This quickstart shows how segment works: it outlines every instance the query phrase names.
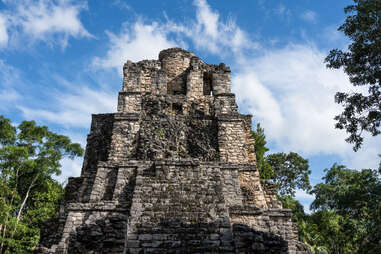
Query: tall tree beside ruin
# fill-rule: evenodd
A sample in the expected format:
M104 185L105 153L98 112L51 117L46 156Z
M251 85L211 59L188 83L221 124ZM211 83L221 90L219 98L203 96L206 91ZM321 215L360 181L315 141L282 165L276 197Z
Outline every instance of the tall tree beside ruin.
M258 122L256 130L251 131L255 141L255 150L257 162L257 166L261 179L270 180L277 186L278 192L278 196L284 198L288 196L294 197L297 189L308 191L311 189L309 178L310 173L308 160L305 159L297 153L291 152L287 154L282 152L265 155L270 150L267 146L266 136L264 130Z
M335 117L336 123L336 128L345 129L350 136L345 140L354 145L353 149L356 151L360 148L363 142L363 131L368 132L372 135L375 136L381 133L380 127L381 119L381 85L380 87L381 74L381 1L377 0L354 0L354 4L345 8L345 13L350 14L342 25L337 29L343 32L351 41L347 51L343 51L338 49L331 50L326 59L327 67L337 69L342 68L348 75L352 84L355 86L366 87L367 92L355 92L349 93L337 92L335 96L335 101L344 106L344 111Z
M255 141L255 151L257 163L257 167L261 178L264 179L270 179L274 174L270 164L267 162L266 158L266 154L269 150L269 148L265 145L267 144L266 137L264 131L265 130L261 127L260 123L257 123L256 129L252 131L252 134Z
M308 160L304 158L298 154L294 152L287 153L279 153L271 154L266 157L266 160L272 168L274 174L270 179L275 183L278 189L278 194L282 197L286 196L290 196L294 197L297 189L308 191L312 188L311 187L309 179L309 175L311 174L311 170L309 170L309 165Z
M76 156L82 156L83 151L79 144L72 143L68 137L51 132L46 126L39 126L33 121L24 121L15 128L8 119L0 115L0 253L30 253L37 244L39 239L39 229L42 223L47 219L57 215L58 211L59 202L63 195L63 187L56 181L51 176L61 174L61 166L60 161L65 157L73 158Z

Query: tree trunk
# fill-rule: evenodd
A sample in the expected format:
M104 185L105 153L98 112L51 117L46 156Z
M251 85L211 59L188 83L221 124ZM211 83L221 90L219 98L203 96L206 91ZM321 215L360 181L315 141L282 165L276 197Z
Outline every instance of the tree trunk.
M4 228L2 236L2 239L0 247L0 254L2 253L4 245L4 240L6 232L7 226L5 223Z
M21 205L20 206L16 220L16 223L14 229L12 233L11 238L13 238L15 232L19 221L22 213L22 211L24 207L29 196L31 190L39 175L39 172L33 179L31 183L28 188L27 192Z
M4 223L2 235L2 238L0 246L0 254L2 253L4 246L4 240L6 235L8 219L9 217L9 212L8 212L5 220ZM15 188L17 191L17 185L19 169L17 166L16 175L16 188ZM10 206L14 205L13 204L14 196L14 194L11 195L11 199ZM5 175L5 180L7 177L7 175ZM0 231L1 233L1 228Z
M0 235L2 235L3 224L0 224ZM1 254L2 250L2 244L1 242L0 250L0 254ZM2 242L3 242L3 241L2 240Z

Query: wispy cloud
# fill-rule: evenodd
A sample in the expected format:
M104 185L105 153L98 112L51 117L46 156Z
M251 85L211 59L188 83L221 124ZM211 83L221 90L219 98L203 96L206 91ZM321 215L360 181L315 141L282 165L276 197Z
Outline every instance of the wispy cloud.
M321 34L321 39L329 43L334 45L336 47L342 49L347 47L350 41L345 35L343 32L337 30L339 26L339 24L335 25L331 25L324 28L322 33Z
M87 86L81 86L68 92L53 96L53 98L40 108L33 108L22 105L18 106L19 110L21 110L24 116L29 119L38 119L45 122L59 124L65 127L70 128L74 127L81 128L87 128L90 126L91 118L91 114L100 113L115 112L116 108L117 96L116 94L111 94L107 91L96 89L92 89ZM48 105L52 105L53 102L54 108L45 109Z
M302 204L306 213L311 213L310 206L310 205L313 201L315 198L315 196L308 193L302 190L298 189L297 189L295 194L295 198Z
M6 46L8 42L8 37L7 24L7 20L5 16L0 13L0 48Z
M67 158L65 158L60 162L62 167L61 168L62 173L58 176L55 176L53 177L61 183L67 184L67 181L68 177L74 177L79 176L81 171L83 159L81 158L76 158L72 160Z
M315 198L314 195L310 194L303 190L297 189L295 193L295 196L299 199L307 199L311 200Z
M0 85L4 87L9 87L15 85L20 79L20 71L16 68L6 63L4 60L0 59L0 81L1 81Z
M114 0L113 5L114 5L122 9L128 10L132 9L130 8L132 7L125 2L121 0Z
M292 15L292 14L291 10L282 4L279 4L277 8L273 9L273 12L277 15L288 20L289 21Z
M8 110L9 108L13 107L14 103L18 101L22 96L17 88L21 88L23 82L20 76L20 71L16 68L6 63L4 60L0 59L0 99L1 97L0 109L4 110Z
M263 56L248 60L233 77L233 89L237 94L239 100L264 126L268 134L276 143L279 148L284 150L301 151L309 155L322 152L327 153L334 153L345 148L344 134L334 129L334 122L333 117L339 112L340 107L334 103L333 96L337 89L350 89L350 84L344 73L327 70L323 64L324 54L312 46L304 45L290 45L283 49L267 51Z
M40 0L36 1L30 0L24 0L16 1L6 0L4 1L6 8L0 14L0 46L4 47L11 43L15 47L20 46L21 42L27 38L28 43L34 43L38 41L42 41L51 45L57 44L64 48L67 46L70 37L78 38L87 37L91 37L91 35L84 27L79 16L80 12L87 8L86 2L80 1L56 1Z
M342 107L334 102L334 94L338 91L354 91L355 89L350 83L348 77L341 71L327 69L324 64L326 53L309 44L289 45L285 48L274 50L268 50L261 56L245 60L239 68L240 72L234 74L232 81L233 90L236 94L240 106L254 115L254 120L261 122L270 140L275 143L277 149L285 151L296 151L306 156L322 154L334 154L340 156L349 166L376 167L378 161L377 154L380 153L377 143L380 144L381 139L373 137L372 142L365 144L361 152L356 153L352 152L352 146L344 141L346 136L345 132L334 128L335 123L334 116L341 112Z
M225 22L221 21L220 16L215 10L214 12L205 0L197 0L193 2L196 9L196 14L195 19L189 20L185 23L176 23L167 18L166 22L158 22L144 23L143 18L138 19L135 23L124 23L119 34L115 34L106 30L109 40L108 50L104 56L94 57L93 66L103 68L113 68L121 72L121 66L128 60L136 61L144 59L156 59L159 52L163 49L176 46L187 47L186 41L190 41L196 49L203 50L216 54L222 54L228 52L233 52L238 55L243 51L249 49L257 49L259 44L249 39L248 34L237 26L233 19L229 19Z
M302 20L303 18L303 20L308 22L315 23L317 22L317 16L316 12L315 12L311 10L308 10L304 11L300 16Z
M235 21L229 18L226 22L222 21L218 12L211 9L206 0L196 0L194 3L196 7L196 22L188 27L186 26L187 35L192 39L196 47L208 50L213 53L220 54L227 48L236 53L240 53L243 49L256 49L259 47L258 43L253 42L245 31L238 27Z
M127 23L123 25L121 32L117 34L107 31L107 34L110 40L107 52L105 57L94 57L93 66L103 68L113 68L121 72L123 64L128 60L137 61L144 59L156 59L160 50L167 48L176 46L177 43L167 38L167 34L168 32L163 25L155 22L150 24L145 24L139 19L135 24L131 25Z

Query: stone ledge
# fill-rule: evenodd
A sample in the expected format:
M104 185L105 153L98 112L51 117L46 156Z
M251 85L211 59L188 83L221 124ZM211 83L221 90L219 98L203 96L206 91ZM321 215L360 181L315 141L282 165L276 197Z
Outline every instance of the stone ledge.
M68 203L67 206L68 211L106 211L121 212L125 212L127 211L128 203L124 202L122 203L115 201L100 201L102 202L90 203Z
M174 54L179 53L180 53L185 56L190 58L195 56L193 52L190 52L185 50L181 48L170 48L160 51L159 56L158 58L160 62L165 58Z
M247 119L247 115L243 115L239 113L234 113L236 114L220 114L216 116L216 117L218 121L231 122L238 122L245 121Z
M147 160L144 161L140 160L131 160L119 162L111 161L99 161L97 165L98 168L106 168L129 167L149 167L155 165L181 166L205 166L214 167L222 169L231 169L233 170L238 169L238 171L257 171L257 167L253 164L242 163L244 164L216 161L209 161L205 162L198 160L200 159L192 158L188 159L184 158L180 158L178 159L166 159L149 161Z
M206 120L217 121L218 119L218 117L211 115L188 115L190 114L184 115L173 115L165 113L160 112L154 115L151 115L151 117L153 116L157 118L156 119L160 121L163 118L175 119L192 121L193 120ZM147 118L148 119L142 119L142 122L151 123L152 123L152 118Z
M229 214L232 215L259 215L264 213L264 210L255 205L245 205L239 206L241 205L235 205L237 206L233 206L229 207Z
M214 97L235 97L235 94L233 93L222 93L214 95Z
M138 91L121 91L120 90L119 95L139 95L143 93L139 91Z
M270 217L291 217L292 215L292 210L290 209L264 209L260 208L255 205L244 205L240 206L233 206L229 207L229 213L232 215L240 215L244 216L251 215L257 216L255 215L262 215L264 214Z
M96 114L92 114L92 117L93 119L98 118L114 118L112 119L116 121L121 120L131 120L135 121L139 120L140 116L140 114L138 113L128 113L122 112L124 113L114 113Z

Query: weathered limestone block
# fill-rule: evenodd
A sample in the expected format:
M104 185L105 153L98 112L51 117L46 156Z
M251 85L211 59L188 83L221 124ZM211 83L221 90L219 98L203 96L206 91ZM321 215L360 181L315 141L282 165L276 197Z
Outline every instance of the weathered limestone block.
M128 61L123 67L123 75L124 73L123 82L123 91L128 92L151 92L151 87L152 79L157 76L156 72L158 72L161 68L160 62L156 60L145 60L135 63Z
M161 94L165 94L167 90L167 76L166 72L162 71L163 70L160 70L152 72L151 77L151 92L158 95Z
M217 115L236 114L238 109L238 107L235 101L235 95L231 93L220 93L215 96L214 106L216 110L215 111Z
M230 68L223 64L213 65L206 64L192 53L178 48L161 51L158 60L145 60L135 63L128 61L123 67L123 86L118 98L117 113L93 115L81 176L76 178L69 178L64 201L61 206L59 218L49 221L41 231L41 242L35 252L44 254L101 253L123 254L134 253L280 253L300 254L309 253L308 248L298 241L296 228L291 219L291 211L283 208L276 198L276 190L271 183L260 180L255 158L254 141L251 131L251 116L239 114L234 94L230 92Z
M159 57L159 61L161 62L162 70L167 73L167 88L168 94L186 94L186 71L190 65L190 61L194 54L180 49L167 49L169 50L164 50L160 52Z
M255 145L255 141L253 136L251 127L252 117L251 115L246 115L244 118L244 127L246 135L245 136L245 143L247 151L248 158L248 162L256 165Z
M135 115L130 117L126 116L119 117L121 116L115 116L116 120L113 126L113 134L111 138L111 142L110 147L109 156L108 160L112 160L116 161L134 157L136 153L137 146L136 141L138 133L140 129L140 125Z
M237 163L248 163L248 151L246 147L245 141L245 129L244 122L242 119L231 116L225 116L219 118L218 125L218 139L220 151L220 157L222 161Z
M212 76L212 80L213 94L216 95L228 93L230 93L230 68L225 66L223 63L217 67L215 72L213 72Z
M118 99L118 104L117 111L120 112L135 113L139 113L141 110L141 93L139 92L119 92Z

